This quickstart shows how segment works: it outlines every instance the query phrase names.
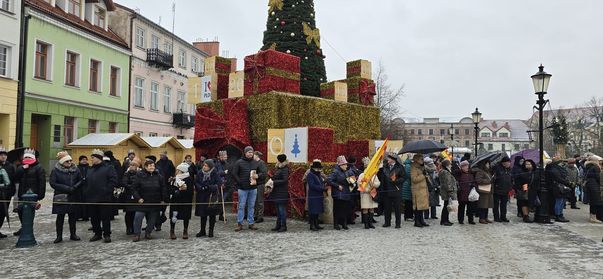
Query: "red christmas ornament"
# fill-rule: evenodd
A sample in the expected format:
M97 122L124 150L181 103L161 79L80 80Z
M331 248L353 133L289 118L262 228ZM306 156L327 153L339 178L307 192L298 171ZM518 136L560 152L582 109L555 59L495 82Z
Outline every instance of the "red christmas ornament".
M321 54L321 50L319 49L317 50L316 51L317 54Z
M287 23L283 20L283 21L280 22L280 25L283 26Z

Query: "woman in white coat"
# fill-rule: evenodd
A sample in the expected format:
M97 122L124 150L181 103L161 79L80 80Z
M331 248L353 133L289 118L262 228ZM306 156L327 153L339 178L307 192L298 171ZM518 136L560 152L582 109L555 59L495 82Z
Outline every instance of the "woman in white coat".
M362 214L362 220L365 229L374 228L372 221L373 219L374 209L379 207L377 202L373 200L373 195L376 195L377 188L380 186L380 182L376 174L375 174L371 180L367 185L360 193L360 199ZM370 161L369 157L365 157L362 161L365 168L366 168ZM359 175L358 180L359 182L363 181L364 177L364 173ZM370 193L373 192L373 194Z

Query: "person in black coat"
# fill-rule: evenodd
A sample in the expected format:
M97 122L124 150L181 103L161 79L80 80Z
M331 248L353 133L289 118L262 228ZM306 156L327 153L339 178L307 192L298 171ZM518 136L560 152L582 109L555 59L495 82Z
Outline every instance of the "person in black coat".
M11 163L7 162L8 153L5 149L0 147L0 169L3 169L6 173L7 177L5 178L10 182L7 184L4 183L4 180L0 180L0 184L4 184L0 188L0 199L4 201L0 203L0 227L1 229L5 220L9 215L9 206L11 198L15 195L16 190L14 181L15 177L15 167ZM0 239L8 237L5 234L0 233Z
M69 215L69 220L70 240L77 241L81 240L76 233L76 222L79 215L78 208L70 204L63 204L66 202L81 202L79 195L76 194L80 187L83 181L80 171L73 163L71 156L65 151L57 153L58 161L52 171L50 177L50 185L54 190L52 214L57 214L55 225L57 237L53 243L58 243L62 242L63 228L66 213Z
M22 163L16 170L15 175L15 183L19 182L19 186L17 194L19 201L25 193L30 190L37 195L38 201L44 199L46 190L46 176L45 171L36 159L35 151L31 149L24 150L24 153ZM22 222L22 214L20 210L18 212L19 218ZM20 235L21 229L14 233L15 236Z
M536 165L534 161L528 159L523 161L522 170L516 174L514 181L515 196L517 200L517 205L520 211L524 222L528 223L532 223L529 217L529 209L530 205L531 197L534 191L531 189L535 184L539 183L536 176L537 173L535 171Z
M84 155L80 155L78 159L79 164L77 166L83 179L85 179L87 175L87 173L90 168L89 164L88 163L88 157ZM85 221L89 221L89 216L87 212L87 206L83 205L74 205L74 207L78 207L77 211L81 213L80 214L78 220ZM84 199L84 187L79 187L74 194L78 199L83 201Z
M139 158L135 157L134 159L128 161L128 166L123 176L122 180L122 184L125 190L120 201L121 203L128 204L136 204L137 202L133 195L133 186L137 175L141 170L141 163ZM125 205L123 206L125 213L126 235L134 235L134 218L136 212L134 206L130 205Z
M328 183L331 188L331 193L333 200L333 220L334 229L337 230L343 229L348 231L347 220L347 216L350 211L351 200L350 191L351 182L353 182L347 178L354 176L352 172L348 170L348 163L344 155L337 157L337 166L334 167L333 171L328 178Z
M509 192L513 189L514 183L514 178L512 175L511 162L509 157L504 157L501 162L494 170L493 197L493 201L494 203L493 208L494 222L509 222L506 216L507 212L507 204L509 200Z
M159 211L165 208L162 204L169 202L169 195L167 186L164 182L163 178L159 172L155 167L155 163L150 160L146 160L143 165L143 170L137 174L132 187L132 192L134 199L138 201L139 206L133 206L136 212L134 222L134 237L133 242L137 242L140 241L140 237L143 217L146 219L145 239L152 239L151 234L155 225L156 219L159 215Z
M406 172L403 166L398 163L397 156L396 154L391 153L386 156L386 164L378 171L378 177L381 182L380 188L382 189L382 201L384 204L384 215L385 221L383 227L391 227L391 215L393 210L395 216L395 228L401 228L401 207L400 209L402 194L402 189L405 178Z
M163 183L166 185L170 185L174 177L175 173L175 167L172 161L168 158L166 150L160 154L160 159L156 163L156 168L161 175L163 179ZM165 215L166 207L162 207L160 211L158 217L159 218L155 225L155 231L161 231L162 224L167 221L167 217Z
M196 200L197 203L195 211L195 215L201 217L200 230L196 235L196 237L204 237L202 236L214 237L214 229L216 220L216 216L221 210L219 186L220 186L222 181L215 168L213 160L206 160L203 164L201 169L196 176L195 183L195 188L197 193ZM209 232L206 234L206 226L209 218Z
M118 179L114 167L108 162L103 162L104 152L95 148L92 153L92 166L87 173L84 191L84 200L88 203L92 203L87 208L91 221L93 231L95 235L89 240L92 242L100 240L104 238L105 243L111 243L111 219L114 207L109 204L113 202L113 196L114 188L117 187Z
M554 198L554 209L553 207L556 222L570 222L563 216L563 209L565 205L566 197L569 191L570 182L567 179L567 173L561 165L561 161L558 157L554 157L552 162L546 166L545 171L546 183L552 193L552 195Z
M171 202L179 205L171 205L169 216L171 216L170 229L170 239L176 239L175 231L175 227L177 220L183 220L183 226L184 226L182 239L189 239L188 232L189 222L191 218L194 183L193 178L189 172L190 166L188 163L184 162L177 166L175 179L170 185L169 190L171 197Z
M238 232L242 230L242 224L245 217L245 210L247 210L246 218L249 225L249 230L257 230L254 219L254 208L256 200L258 183L266 179L267 175L260 166L259 162L254 160L254 149L250 146L244 147L244 157L238 160L233 166L231 175L238 189L238 199L237 226L234 230Z
M277 210L277 215L276 226L271 230L278 232L283 232L287 231L287 226L286 222L287 214L287 207L289 199L289 186L289 177L290 167L289 169L287 158L285 154L281 154L277 156L276 171L272 177L273 183L273 189L270 195L270 199L276 204Z

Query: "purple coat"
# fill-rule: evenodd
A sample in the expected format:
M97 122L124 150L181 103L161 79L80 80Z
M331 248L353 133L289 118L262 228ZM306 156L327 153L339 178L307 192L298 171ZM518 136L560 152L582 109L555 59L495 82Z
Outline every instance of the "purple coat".
M459 189L458 190L458 201L461 202L469 202L468 197L472 188L474 188L476 184L473 174L470 172L464 172L460 171L454 174L458 182Z

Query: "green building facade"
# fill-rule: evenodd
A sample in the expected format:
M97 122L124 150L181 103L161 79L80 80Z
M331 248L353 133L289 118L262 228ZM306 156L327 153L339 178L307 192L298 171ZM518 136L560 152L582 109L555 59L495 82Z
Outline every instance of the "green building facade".
M62 7L39 1L25 1L28 5L28 12L31 16L27 36L26 90L24 122L24 145L34 148L40 152L39 162L48 170L55 164L57 153L62 150L68 150L66 146L73 141L90 133L123 133L128 131L128 125L130 54L126 44L109 30L106 0L95 3L86 3L81 9L79 19L71 14L61 16ZM105 13L104 22L93 17L99 16L99 9ZM86 12L87 8L97 12Z

